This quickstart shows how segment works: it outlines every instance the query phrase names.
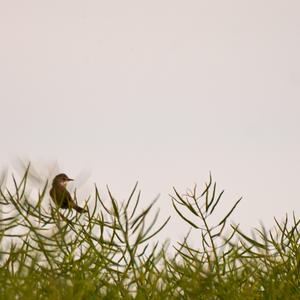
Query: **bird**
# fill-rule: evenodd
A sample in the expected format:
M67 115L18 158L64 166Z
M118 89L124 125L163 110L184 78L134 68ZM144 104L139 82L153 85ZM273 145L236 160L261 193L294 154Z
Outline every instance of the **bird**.
M79 206L75 203L66 187L68 182L73 181L73 179L69 178L66 174L62 173L55 176L52 182L52 187L50 191L50 195L52 199L59 208L64 209L75 209L77 212L82 213L87 212L87 210Z

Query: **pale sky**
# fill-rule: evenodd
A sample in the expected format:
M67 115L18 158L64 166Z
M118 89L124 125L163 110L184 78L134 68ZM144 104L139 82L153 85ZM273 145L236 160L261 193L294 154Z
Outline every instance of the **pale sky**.
M270 0L198 1L65 1L8 1L0 0L0 60L1 148L0 165L11 166L16 157L24 157L36 162L58 162L60 169L73 178L85 169L92 173L84 187L92 190L95 181L102 190L107 183L119 200L125 199L136 181L140 182L145 207L158 193L162 193L157 205L165 216L174 214L169 195L175 185L181 192L196 183L202 186L211 171L220 188L226 190L224 197L224 213L240 196L244 198L232 219L247 228L259 225L259 221L271 226L273 215L282 220L286 212L300 212L300 19L300 2ZM164 235L177 238L184 236L186 229L174 216Z

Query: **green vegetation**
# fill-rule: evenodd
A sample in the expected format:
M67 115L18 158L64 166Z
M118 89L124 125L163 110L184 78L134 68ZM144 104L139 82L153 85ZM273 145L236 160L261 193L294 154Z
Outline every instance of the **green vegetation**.
M226 213L216 221L216 211L220 212L223 191L219 192L211 177L202 190L198 191L197 186L183 194L174 188L170 200L177 213L199 236L200 246L196 248L190 244L188 236L179 242L170 250L165 243L153 243L156 234L165 227L169 219L158 222L158 214L152 214L154 202L144 209L140 207L140 194L136 185L127 201L120 203L113 196L112 192L107 188L110 203L102 199L97 187L89 200L89 213L81 215L75 212L58 210L55 206L50 209L44 204L48 197L46 182L36 199L28 197L28 168L20 182L13 179L14 188L9 190L2 186L0 193L0 299L156 299L300 299L300 283L299 220L294 216L281 222L275 221L275 228L268 232L264 227L255 230L250 237L229 222L229 218L240 200Z

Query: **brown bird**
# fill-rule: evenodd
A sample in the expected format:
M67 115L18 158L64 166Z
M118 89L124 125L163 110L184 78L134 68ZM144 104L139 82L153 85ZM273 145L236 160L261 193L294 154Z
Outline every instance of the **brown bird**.
M85 209L80 207L75 203L70 194L66 188L68 182L74 180L69 178L66 174L62 173L63 174L59 174L54 178L52 183L52 187L50 191L50 195L52 199L56 204L59 208L66 209L70 209L70 208L74 209L78 212L80 213L87 212Z

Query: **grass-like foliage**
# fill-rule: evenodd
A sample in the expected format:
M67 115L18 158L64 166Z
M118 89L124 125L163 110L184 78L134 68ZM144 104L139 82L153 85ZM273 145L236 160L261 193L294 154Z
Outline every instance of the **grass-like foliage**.
M230 224L229 218L239 203L240 199L222 216L218 219L221 209L223 191L219 192L211 177L203 189L198 191L197 186L183 194L175 188L170 196L170 204L181 218L187 223L199 238L199 247L192 246L187 235L185 239L176 243L170 251L165 242L153 242L157 234L166 227L169 218L158 222L158 213L152 214L155 200L147 207L141 207L140 200L141 194L136 185L127 200L121 203L115 199L112 192L107 188L107 200L103 200L97 187L88 201L88 213L84 214L68 211L63 211L54 206L49 207L48 183L40 187L40 192L35 197L31 196L27 182L29 168L18 182L12 177L13 188L0 187L0 299L178 299L300 299L300 283L299 220L293 215L291 220L287 217L281 222L276 220L273 230L266 230L263 226L253 231L250 236L241 231L239 227Z

